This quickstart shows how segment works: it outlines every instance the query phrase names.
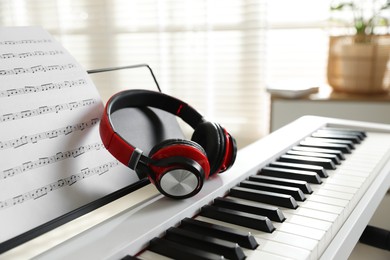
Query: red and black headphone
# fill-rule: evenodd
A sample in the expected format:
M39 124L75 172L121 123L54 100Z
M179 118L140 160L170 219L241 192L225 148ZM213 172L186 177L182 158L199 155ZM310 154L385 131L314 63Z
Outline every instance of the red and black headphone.
M191 197L199 192L203 185L204 180L217 173L223 172L233 165L237 152L236 141L223 127L216 123L206 121L202 115L183 101L159 92L144 90L127 90L116 94L108 101L100 123L100 135L104 145L111 154L121 162L138 173L145 174L161 193L169 197L179 199ZM129 143L115 130L111 120L111 114L120 109L129 107L153 107L163 110L179 117L194 129L191 140L175 139L169 139L162 142L153 147L147 157L142 151Z

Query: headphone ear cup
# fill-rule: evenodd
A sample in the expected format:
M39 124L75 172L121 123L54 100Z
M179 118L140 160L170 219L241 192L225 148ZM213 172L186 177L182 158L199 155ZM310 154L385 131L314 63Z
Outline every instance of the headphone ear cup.
M195 142L189 140L181 139L167 139L156 145L151 149L149 153L149 157L152 157L158 151L166 147L168 147L174 145L185 145L196 148L197 149L204 155L207 156L206 152L202 146Z
M223 161L226 149L226 142L223 129L220 125L215 123L209 122L205 122L197 126L192 136L191 140L197 143L203 147L206 152L210 165L210 175L217 173Z
M149 176L152 177L151 181L155 184L158 190L166 196L174 198L184 198L192 196L200 191L203 184L204 179L209 177L210 167L206 154L202 147L192 141L177 139L169 139L155 146L150 152L149 156L153 161L149 166Z

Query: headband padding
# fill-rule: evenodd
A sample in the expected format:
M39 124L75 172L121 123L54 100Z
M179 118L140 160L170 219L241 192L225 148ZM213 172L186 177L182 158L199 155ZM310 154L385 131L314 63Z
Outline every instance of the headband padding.
M168 95L158 92L146 90L128 90L117 93L108 101L107 112L108 116L120 109L131 107L152 107L156 108L161 109L174 115L179 117L193 128L196 128L201 122L205 121L202 115L193 108L186 103L180 100Z

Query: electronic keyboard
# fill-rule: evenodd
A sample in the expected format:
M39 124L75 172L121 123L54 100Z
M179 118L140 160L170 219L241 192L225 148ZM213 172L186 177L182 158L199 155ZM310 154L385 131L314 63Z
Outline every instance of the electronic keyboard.
M199 194L186 200L173 200L160 195L153 186L149 185L131 194L29 242L5 253L2 257L34 257L38 259L267 259L347 259L390 185L390 125L317 117L305 116L240 150L235 163L231 169L207 181Z

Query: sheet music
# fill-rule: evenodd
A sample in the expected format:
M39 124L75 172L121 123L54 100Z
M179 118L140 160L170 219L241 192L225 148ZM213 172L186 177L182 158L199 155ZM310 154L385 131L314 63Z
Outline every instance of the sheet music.
M17 28L0 28L0 231L0 243L5 241L42 224L137 181L137 176L132 174L106 151L101 142L98 130L99 121L103 108L103 104L95 87L85 71L76 61L57 41L41 28L35 27L19 27Z

